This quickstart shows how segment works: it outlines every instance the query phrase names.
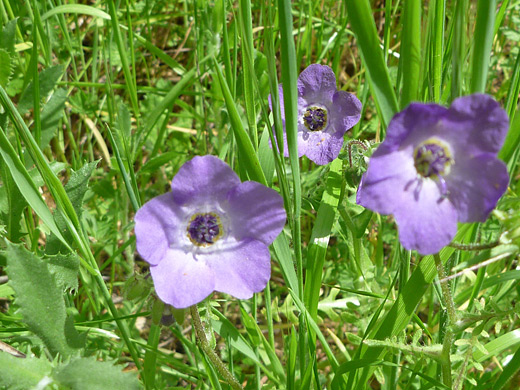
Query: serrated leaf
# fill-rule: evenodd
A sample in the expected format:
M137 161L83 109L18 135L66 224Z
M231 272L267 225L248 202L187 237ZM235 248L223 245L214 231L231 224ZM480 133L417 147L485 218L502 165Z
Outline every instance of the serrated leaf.
M81 215L81 208L84 196L88 188L88 182L98 162L87 163L77 171L72 171L71 177L64 188L79 219ZM68 252L64 245L53 235L48 238L45 251L47 255L54 255L60 253L66 253ZM62 215L56 213L56 223L65 238L69 242L74 242L70 234L66 229L66 225Z
M59 88L55 91L47 103L43 107L41 115L41 125L42 129L40 146L43 150L48 145L50 141L56 134L60 119L61 119L67 98L67 90Z
M6 87L8 83L10 75L11 75L11 58L8 52L4 49L0 48L0 85L4 87Z
M25 390L34 388L44 377L49 375L51 371L51 365L49 361L44 358L40 359L34 358L26 358L24 359L15 357L7 353L0 352L0 388L14 390Z
M53 373L54 379L61 385L74 390L112 390L114 389L137 390L141 388L140 384L135 375L122 372L120 368L107 362L97 361L91 358L82 358L73 361L66 365L56 368Z
M7 23L3 28L0 34L0 48L4 49L10 53L13 54L16 52L14 47L15 43L15 33L16 29L17 17Z
M80 261L76 253L70 253L65 255L59 254L52 256L46 256L45 259L48 263L49 270L54 276L57 283L61 286L62 290L78 290L78 276Z
M31 331L41 338L53 356L59 354L63 357L70 357L78 353L78 349L82 347L84 337L80 336L75 330L71 318L67 318L65 304L62 290L55 277L50 271L47 262L27 250L22 246L8 243L6 251L7 263L6 269L11 287L15 290L16 298L15 302L19 305L23 320Z
M57 65L44 69L39 75L39 83L40 95L41 99L45 99L52 90L56 85L58 81L62 76L64 71L63 65ZM31 82L24 91L22 95L18 104L18 110L21 116L22 115L32 108L34 103L33 92L34 89L33 82Z

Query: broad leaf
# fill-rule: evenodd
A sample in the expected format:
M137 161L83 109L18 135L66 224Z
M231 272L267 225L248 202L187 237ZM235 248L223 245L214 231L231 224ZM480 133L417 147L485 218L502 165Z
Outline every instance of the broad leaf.
M0 48L0 84L4 87L6 87L8 83L11 72L11 58L9 54L6 50Z
M62 76L64 71L63 65L57 65L44 69L39 75L39 82L40 96L43 100L51 92L56 85L58 81ZM27 87L23 93L18 104L18 110L21 116L24 114L33 107L34 103L33 93L34 87L32 81Z
M9 277L9 282L16 294L16 303L19 307L23 320L31 331L41 338L53 356L59 354L65 358L75 355L83 343L83 338L76 332L71 318L67 318L66 309L62 289L57 280L56 276L51 273L47 262L28 251L22 246L8 243L6 251L7 263L7 273Z
M0 352L0 388L14 390L25 390L34 388L44 378L50 374L51 370L51 365L49 361L44 358L43 359L31 358L18 358L4 352Z
M57 368L53 374L54 379L63 386L75 390L90 390L94 389L99 390L112 390L114 389L137 390L141 388L140 384L135 375L122 372L120 368L115 366L110 363L97 361L92 358L82 358L73 361L67 365Z
M63 114L63 112L67 98L67 91L61 88L56 90L52 96L42 109L41 118L41 126L42 130L40 146L43 150L47 146L53 137L55 136L58 129L59 122Z

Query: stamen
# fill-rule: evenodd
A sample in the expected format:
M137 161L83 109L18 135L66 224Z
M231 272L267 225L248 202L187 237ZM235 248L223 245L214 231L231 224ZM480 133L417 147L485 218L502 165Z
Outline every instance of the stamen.
M421 177L434 179L439 182L442 198L446 198L448 196L448 192L446 182L443 176L449 173L450 167L454 162L450 150L446 144L439 140L432 138L422 143L415 149L414 156L414 164L417 172Z
M195 213L191 218L187 228L187 235L191 242L197 246L204 247L212 245L221 238L223 234L223 230L220 218L216 213L211 212L209 213Z
M324 108L316 106L309 106L303 115L303 122L306 127L311 131L319 131L325 129L327 125L327 110Z

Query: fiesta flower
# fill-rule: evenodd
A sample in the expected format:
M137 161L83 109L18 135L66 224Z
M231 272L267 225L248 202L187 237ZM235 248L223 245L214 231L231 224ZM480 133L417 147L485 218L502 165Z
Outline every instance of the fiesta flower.
M394 116L388 127L386 138L370 159L367 171L363 176L357 195L357 203L382 214L393 214L399 229L399 239L406 249L416 250L422 254L434 254L451 242L457 231L457 222L484 222L508 186L509 178L505 164L496 157L503 143L510 123L506 113L489 95L476 94L455 99L449 109L435 104L410 104L406 109Z
M355 96L344 91L337 91L335 74L330 67L317 64L311 64L299 75L297 84L298 92L298 157L305 155L318 165L324 165L334 160L338 156L343 144L343 137L346 131L353 127L360 120L361 103ZM287 139L285 129L285 121L283 93L282 84L279 84L279 94L281 115L284 126L284 155L288 157ZM269 95L269 105L272 111L272 99Z
M264 289L270 277L270 255L268 247L283 229L286 218L282 197L275 191L256 182L248 181L241 183L239 178L228 165L216 157L208 155L196 157L185 163L174 177L171 184L172 191L154 198L143 205L135 215L135 228L137 251L149 264L156 291L161 300L177 308L185 308L201 301L214 291L226 293L241 299L246 299Z

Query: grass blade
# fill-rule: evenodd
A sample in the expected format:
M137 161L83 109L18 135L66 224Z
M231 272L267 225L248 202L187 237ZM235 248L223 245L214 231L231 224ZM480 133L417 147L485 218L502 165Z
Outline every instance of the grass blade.
M405 107L411 102L417 100L419 89L421 61L421 10L422 2L419 0L405 0L404 5L404 15L403 30L401 40L401 48L400 65L402 70L402 74L404 74L400 105L401 109Z
M380 46L380 42L368 0L347 0L346 5L350 22L358 43L362 58L369 76L369 81L375 102L380 114L382 121L386 127L393 116L398 110L397 98L394 89L391 84L389 73Z
M495 0L479 0L477 7L477 16L474 37L474 41L472 65L471 88L471 93L484 93L485 91L490 56L494 33L496 2Z

